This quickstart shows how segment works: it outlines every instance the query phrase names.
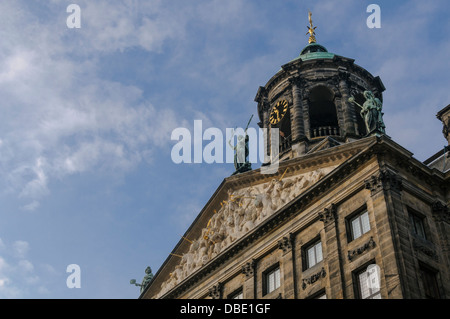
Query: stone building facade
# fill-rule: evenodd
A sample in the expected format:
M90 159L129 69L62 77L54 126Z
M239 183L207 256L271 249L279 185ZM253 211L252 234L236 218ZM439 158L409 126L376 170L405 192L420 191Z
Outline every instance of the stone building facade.
M444 149L423 163L387 135L369 130L356 104L364 104L364 92L370 91L381 101L384 87L379 77L375 77L352 60L329 52L321 45L312 42L301 53L299 57L288 63L258 91L255 99L258 104L259 126L270 130L275 127L280 131L280 160L278 172L269 176L257 169L225 178L140 296L144 298L288 299L324 298L333 299L378 298L450 298L450 206L448 150ZM448 140L448 121L450 110L448 106L436 115L444 123L444 135ZM265 142L270 149L270 138ZM351 96L356 103L348 101Z

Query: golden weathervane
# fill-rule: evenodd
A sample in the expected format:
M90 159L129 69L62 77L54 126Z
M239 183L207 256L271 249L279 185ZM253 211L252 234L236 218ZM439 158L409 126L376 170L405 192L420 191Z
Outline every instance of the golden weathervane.
M313 27L312 17L312 13L310 12L308 12L308 14L309 22L310 26L307 26L308 30L309 31L305 34L309 34L309 41L308 39L309 44L314 43L316 43L315 33L315 29L318 27Z

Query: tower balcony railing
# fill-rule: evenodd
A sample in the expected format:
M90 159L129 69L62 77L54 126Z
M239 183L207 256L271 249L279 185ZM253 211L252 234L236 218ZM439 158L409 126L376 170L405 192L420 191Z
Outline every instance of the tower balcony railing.
M338 126L323 126L319 127L311 128L310 133L311 138L321 137L330 136L336 136L340 135L340 130Z

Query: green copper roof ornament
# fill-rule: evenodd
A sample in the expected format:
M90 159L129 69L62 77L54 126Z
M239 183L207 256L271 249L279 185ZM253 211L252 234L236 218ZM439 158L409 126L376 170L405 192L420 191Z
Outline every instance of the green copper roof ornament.
M313 26L312 18L312 14L309 10L308 15L308 17L310 26L307 26L308 30L307 35L309 34L310 35L308 40L309 44L314 43L316 43L315 32L316 27Z
M366 90L363 94L366 100L362 105L358 104L353 96L349 98L349 102L350 102L360 107L361 109L360 113L365 122L367 131L367 135L378 135L385 134L385 126L382 116L383 118L384 113L382 113L382 102L377 98L374 95L371 91Z
M141 284L136 283L136 279L132 279L130 280L130 284L140 287L140 292L142 293L147 286L151 281L153 278L153 276L152 271L150 267L147 267L145 270L146 275L144 277Z

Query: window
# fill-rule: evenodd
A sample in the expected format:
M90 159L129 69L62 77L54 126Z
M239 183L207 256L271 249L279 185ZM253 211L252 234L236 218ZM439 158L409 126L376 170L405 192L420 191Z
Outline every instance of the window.
M437 272L432 270L427 267L421 266L420 268L420 272L422 279L422 281L424 288L425 297L428 299L439 299L440 297L437 280Z
M306 265L306 269L313 267L315 265L320 262L323 258L321 241L318 241L313 244L309 246L305 249Z
M360 213L353 217L349 220L349 224L351 237L350 240L354 240L358 238L369 231L370 227L369 216L367 211L363 211L365 212Z
M426 237L424 225L424 220L425 218L415 213L410 212L410 219L412 228L412 232L416 235L424 239L428 239Z
M381 299L380 286L380 273L379 266L375 264L370 264L369 266L361 271L357 272L355 276L357 289L357 296L361 299Z
M325 289L323 289L318 292L317 292L312 295L307 297L307 299L327 299L327 298L326 294Z
M263 288L264 294L267 294L273 291L274 291L280 287L280 269L278 265L274 268L273 268L264 274L263 273L264 279L264 286Z
M239 289L235 291L228 296L228 299L243 299L243 292L242 288L239 288Z

